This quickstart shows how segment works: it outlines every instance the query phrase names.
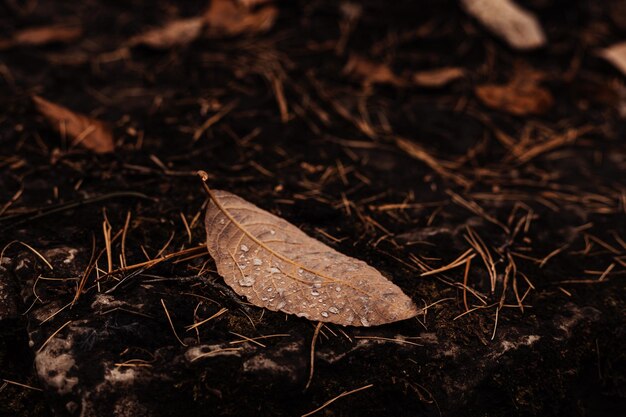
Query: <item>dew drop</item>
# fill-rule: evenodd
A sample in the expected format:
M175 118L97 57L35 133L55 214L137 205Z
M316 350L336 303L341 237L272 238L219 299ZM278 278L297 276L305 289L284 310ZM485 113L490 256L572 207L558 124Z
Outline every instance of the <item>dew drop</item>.
M331 307L327 310L330 312L334 314L338 314L339 312L339 310L335 307Z
M326 312L324 311L320 313L322 317L326 317L325 318L329 316L330 315Z
M266 301L269 299L266 297L262 297L262 299L261 297L262 301Z
M361 320L360 321L363 326L368 327L370 325L367 319L363 317L359 319Z
M274 288L271 287L267 288L268 293L269 292L272 292L274 290L272 289Z
M285 301L281 301L277 304L276 308L279 309L281 309L285 307L286 303Z
M262 260L258 258L254 258L253 261L253 265L258 266L262 265Z
M341 291L341 287L338 286L335 288L337 292L340 292Z
M225 224L225 219L221 218L223 219L220 219L219 224L223 224L221 225Z
M270 274L274 274L281 273L281 270L280 269L275 267L273 267L269 268L269 270Z
M276 232L274 230L270 230L270 233L273 235L275 235Z
M240 247L241 251L246 252L250 251L249 250L248 246L247 246L243 244Z
M255 282L255 281L254 277L250 276L245 276L239 280L239 285L243 287L251 287Z
M298 274L302 275L304 271L302 270L304 269L298 269Z
M319 296L319 292L315 289L314 288L311 292L311 295L314 296Z
M322 287L322 283L318 282L315 282L313 285L314 288L320 288Z

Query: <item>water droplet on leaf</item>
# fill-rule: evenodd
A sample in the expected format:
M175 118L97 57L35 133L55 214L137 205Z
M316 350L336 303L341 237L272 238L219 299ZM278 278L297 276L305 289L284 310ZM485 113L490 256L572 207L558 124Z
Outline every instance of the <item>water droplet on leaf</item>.
M245 276L239 280L239 285L243 287L251 287L253 284L254 286L255 281L254 277L250 276Z

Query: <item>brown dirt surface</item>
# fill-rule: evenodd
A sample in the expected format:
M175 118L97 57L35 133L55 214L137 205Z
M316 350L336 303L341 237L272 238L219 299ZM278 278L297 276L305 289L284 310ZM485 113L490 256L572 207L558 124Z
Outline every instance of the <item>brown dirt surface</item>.
M547 46L531 52L517 52L489 33L453 0L336 2L323 0L309 1L99 1L64 2L0 0L0 248L0 415L43 416L284 416L305 415L345 392L314 416L617 416L626 408L626 117L624 77L597 53L626 35L615 12L623 1L524 0L518 2L537 16L546 32ZM206 170L210 186L233 193L286 220L337 251L371 264L409 296L421 311L417 318L380 326L361 328L324 324L252 306L225 285L206 249L203 215L208 200L195 171ZM97 153L80 143L92 132L69 132L63 120L54 125L37 110L35 96L111 130L114 152ZM497 100L481 100L481 86L498 86ZM459 76L433 81L431 75L452 67Z

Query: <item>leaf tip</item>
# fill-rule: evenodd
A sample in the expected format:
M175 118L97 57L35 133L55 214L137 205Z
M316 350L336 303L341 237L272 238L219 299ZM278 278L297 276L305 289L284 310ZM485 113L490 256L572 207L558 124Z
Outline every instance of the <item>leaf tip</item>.
M407 298L404 300L398 300L398 302L393 304L393 305L389 312L391 320L389 322L401 321L409 319L414 317L419 314L419 309L408 296L404 296Z

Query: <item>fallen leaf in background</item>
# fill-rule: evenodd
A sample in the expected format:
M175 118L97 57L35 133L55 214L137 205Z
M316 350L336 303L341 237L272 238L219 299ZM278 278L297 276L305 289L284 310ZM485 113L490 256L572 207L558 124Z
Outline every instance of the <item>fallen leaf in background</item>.
M74 112L64 107L51 102L38 96L34 96L33 101L38 111L45 117L52 127L62 135L67 135L71 140L72 147L79 145L87 149L97 153L106 153L113 152L114 148L114 140L110 129L102 122Z
M82 28L75 26L65 26L53 25L51 26L44 26L24 29L14 33L10 39L0 40L0 50L14 47L25 46L41 46L56 43L70 43L78 39L82 36Z
M521 7L511 0L461 0L461 3L466 12L475 18L481 23L490 31L504 40L513 48L521 50L527 50L539 48L546 44L546 38L543 30L538 20L535 15Z
M278 14L278 9L273 5L265 5L270 2L266 0L250 0L246 1L226 0L213 0L202 16L173 20L160 27L155 28L139 34L131 38L128 43L130 47L140 45L146 46L156 49L167 49L177 46L189 44L203 35L212 38L260 33L268 30L272 27Z
M267 1L247 1L225 0L213 0L204 14L204 18L207 28L209 37L234 36L244 34L253 34L265 32L272 28L278 15L278 8L272 4L266 5ZM265 5L256 9L257 5Z
M508 84L487 84L475 87L475 94L482 103L491 108L513 114L519 116L534 114L542 114L548 111L553 105L554 99L550 91L539 84L543 77L542 73L528 69L518 70Z
M192 42L199 37L202 32L204 21L202 17L196 17L192 18L174 20L167 23L162 27L156 28L132 37L129 41L130 46L142 45L157 49L167 49L176 46L188 44Z
M463 69L456 67L445 67L441 68L421 71L414 73L412 79L414 84L421 87L438 88L446 86L454 81L464 77L465 73Z
M408 319L417 315L418 310L409 297L372 267L362 261L342 254L306 234L290 223L229 192L209 189L203 181L211 201L207 209L205 222L208 250L215 261L218 272L236 293L247 298L254 305L274 311L281 311L314 321L329 322L341 325L372 326Z
M601 50L599 54L601 57L608 61L626 76L626 42L622 42L610 46Z
M350 76L355 79L362 81L363 85L382 84L387 84L400 87L406 85L406 82L401 78L393 73L392 69L387 64L374 62L362 57L355 55L351 55L343 70L343 73Z

